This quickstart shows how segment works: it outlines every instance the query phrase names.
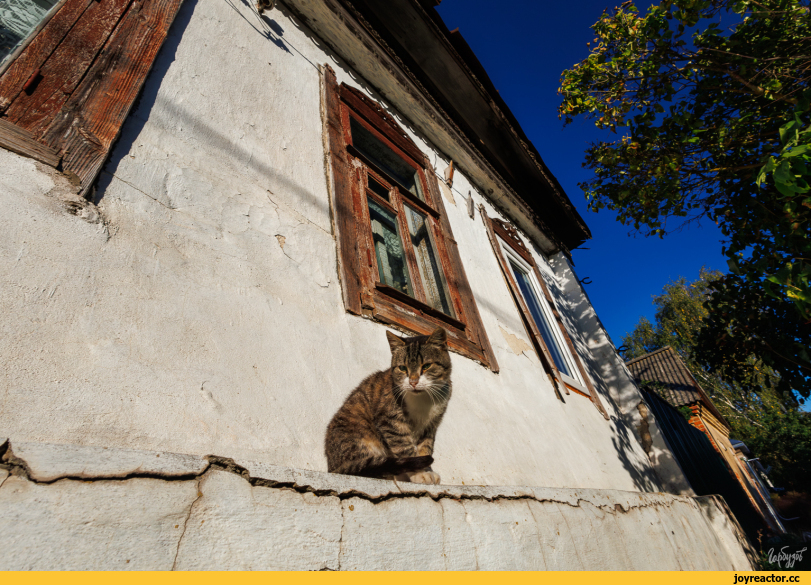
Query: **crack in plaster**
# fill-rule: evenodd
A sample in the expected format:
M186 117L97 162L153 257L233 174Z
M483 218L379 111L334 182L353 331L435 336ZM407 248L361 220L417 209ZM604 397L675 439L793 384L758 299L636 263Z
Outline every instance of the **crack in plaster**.
M173 211L180 213L184 213L182 211L176 208L171 207L167 205L158 199L150 195L144 191L140 189L133 184L119 177L115 174L108 171L101 171L104 173L109 175L113 178L125 184L154 201L168 210Z
M571 527L568 522L566 515L559 511L561 517L566 525L568 534L572 540L574 540L572 536L573 534ZM573 549L581 567L585 567L587 566L583 561L579 554L577 546L574 546Z
M442 555L444 559L445 566L445 570L449 570L447 553L446 544L446 539L448 528L446 525L445 516L445 508L440 501L439 506L441 514L442 525L441 529L442 539Z
M296 217L300 221L299 225L307 224L312 225L332 238L334 236L330 232L299 213L298 211L284 203L278 203L269 196L273 194L269 189L268 192L267 199L275 206L277 210L281 207L284 207L287 212Z
M342 503L340 507L341 509L342 523L339 542L338 563L337 571L341 571L341 567L343 552L343 542L345 527L345 516L343 504Z
M284 251L284 247L286 242L286 236L279 234L274 234L279 244L279 246L284 256L288 258L298 266L300 266L300 262L296 260L290 256Z
M9 441L0 448L0 467L8 470L12 475L24 478L32 483L43 485L49 485L63 480L74 481L125 481L138 478L156 479L166 481L188 481L198 479L211 467L210 462L200 473L166 474L158 472L140 472L136 471L118 475L100 475L96 476L80 475L71 475L67 474L46 480L40 480L33 477L31 470L26 461L14 455L11 444Z
M565 504L573 508L581 508L581 502L585 502L606 513L614 515L652 506L657 516L664 509L680 503L689 503L695 508L699 507L695 500L677 498L660 502L643 502L637 505L631 504L627 509L618 503L611 506L596 505L588 499L578 497L574 502L554 497L542 498L529 495L501 495L487 496L475 494L430 493L426 491L403 491L395 481L396 491L374 496L352 488L340 490L316 487L291 481L280 481L251 476L249 470L236 463L233 459L211 455L205 457L206 465L201 471L175 474L156 472L133 472L117 475L65 475L47 480L38 480L32 477L32 472L27 462L14 455L10 440L5 440L0 445L0 468L8 471L9 475L0 482L0 489L11 475L24 478L32 483L48 485L63 480L83 481L124 481L137 478L149 478L167 481L196 481L197 496L191 503L178 541L171 570L176 570L180 549L195 506L203 496L201 485L205 475L212 471L221 471L239 475L252 486L276 489L288 489L302 494L311 493L318 497L336 497L340 500L359 498L375 504L398 498L430 498L439 504L442 509L442 522L443 534L442 549L447 567L446 529L445 512L440 500L449 499L459 502L465 514L465 522L470 525L471 517L465 505L465 500L481 500L491 502L506 500L525 500L535 524L539 525L529 500L556 505ZM341 504L342 522L339 543L337 570L342 570L343 544L346 522L344 508ZM477 571L479 568L479 553L475 537L470 540ZM537 531L536 536L541 546L544 565L549 566L545 556L541 533ZM566 515L559 511L569 535L573 534ZM580 556L577 545L572 547L581 567L586 566ZM665 535L675 551L681 550L671 539L670 534ZM627 557L629 551L623 538L622 545ZM334 570L324 566L321 570Z
M321 226L302 215L294 209L283 203L281 204L273 200L270 196L271 192L267 191L268 195L267 198L277 211L281 206L288 213L296 218L300 222L296 225L302 225L307 224L313 226L332 238L332 234ZM151 199L168 210L186 215L189 215L181 209L167 205L163 202L139 188L133 184L108 171L102 171L102 172L127 185L136 191Z
M621 545L624 552L626 559L630 562L628 562L627 566L632 567L634 566L632 554L633 551L629 548L623 536L623 530L618 521L617 520L616 516L612 516L610 520L614 523L618 537L619 544Z
M526 494L518 495L508 495L504 494L491 496L459 493L455 494L446 492L432 493L426 490L402 491L395 481L394 486L398 490L375 496L353 488L339 490L328 488L320 488L307 484L299 484L294 481L280 481L251 476L248 470L230 458L211 455L204 457L209 463L199 472L168 474L157 472L132 472L115 475L63 475L47 480L35 479L27 463L14 455L10 441L6 441L0 448L0 467L8 469L11 475L20 476L33 483L47 485L64 480L83 481L125 481L138 478L147 478L168 481L185 481L198 480L208 472L214 470L229 472L241 476L253 486L277 489L287 489L300 493L311 493L319 497L336 497L341 501L352 498L358 498L376 504L398 498L429 498L437 502L443 499L457 500L464 505L464 500L476 500L492 502L511 500L535 501L541 503L565 504L573 508L579 508L581 502L586 502L610 514L630 512L622 506L595 504L585 498L577 497L574 502L559 498L541 498ZM680 501L675 499L668 502L643 502L637 505L632 505L631 509L668 507Z
M537 519L534 514L532 507L529 502L526 502L527 507L534 522L536 527L536 536L539 543L540 550L542 559L544 564L544 570L548 570L548 564L545 553L545 548L543 540L540 529L537 529L543 524L539 524Z
M284 204L279 204L270 197L271 192L268 190L268 200L274 207L278 211L280 207L284 207L286 212L295 217L299 222L294 228L305 224L313 226L332 238L332 233L303 216L294 209ZM168 210L191 217L189 214L178 208L170 207L155 197L140 189L133 184L108 171L102 171L113 178L123 183L157 203ZM290 256L284 251L284 245L286 237L280 234L275 234L280 246L283 255L289 259L297 266L301 266L301 263ZM218 252L225 255L240 260L244 260L241 257L218 250ZM111 239L112 235L109 231L107 224L103 223L105 229L107 234L107 242ZM325 286L319 282L315 281L321 288L328 288L330 283L329 280ZM226 230L229 233L235 233Z
M192 515L194 506L203 496L201 489L202 477L199 477L196 482L197 496L190 505L187 516L184 522L183 529L179 538L171 570L176 571L177 562L180 548L186 532L188 523Z
M459 501L465 513L465 521L469 527L471 532L471 536L470 543L472 546L476 568L475 567L476 572L480 570L479 563L478 552L475 535L473 533L472 527L469 520L471 517L468 511L465 506L464 501Z

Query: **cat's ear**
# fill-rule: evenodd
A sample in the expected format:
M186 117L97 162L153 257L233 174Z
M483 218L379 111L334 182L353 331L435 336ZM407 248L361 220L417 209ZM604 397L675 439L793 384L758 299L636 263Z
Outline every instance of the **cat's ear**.
M403 339L389 331L386 331L386 335L392 352L397 348L405 346L405 342Z
M430 335L426 341L427 346L428 345L445 346L447 343L447 334L445 328L439 327Z

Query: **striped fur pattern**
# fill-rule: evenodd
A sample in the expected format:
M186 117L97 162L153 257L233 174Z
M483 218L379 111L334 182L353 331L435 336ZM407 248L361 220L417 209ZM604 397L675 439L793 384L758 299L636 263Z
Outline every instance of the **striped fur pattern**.
M402 338L387 331L387 336L392 353L391 368L371 374L353 390L327 426L325 448L329 471L335 473L405 480L417 483L438 484L440 477L430 469L436 432L446 410L451 394L451 364L445 330L439 327L429 336Z

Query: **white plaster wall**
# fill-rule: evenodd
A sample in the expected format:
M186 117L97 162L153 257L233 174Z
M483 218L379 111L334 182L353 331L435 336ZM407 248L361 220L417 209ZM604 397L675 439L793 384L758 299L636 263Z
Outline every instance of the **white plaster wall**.
M5 444L0 438L0 449L5 450L0 467L0 570L231 570L610 570L751 570L750 551L722 502L712 499L608 490L501 487L420 486L300 470L252 462L202 458L165 453L19 443Z
M0 150L0 308L5 316L0 325L0 433L16 440L219 455L324 471L323 442L325 426L348 392L366 375L389 364L383 325L344 313L324 168L318 64L329 63L341 80L373 93L368 84L279 8L259 17L250 4L225 0L186 0L97 187L97 208L72 202L71 186L37 163ZM462 194L496 212L461 173L456 173L454 201L445 203L471 287L502 372L495 374L468 359L453 354L454 395L437 439L435 468L449 484L503 484L647 490L659 489L644 452L603 390L612 420L606 422L588 399L574 394L558 400L527 342L526 335L487 238L479 213L471 220ZM442 172L446 163L402 118L401 123ZM603 365L597 353L591 363Z
M670 493L692 496L696 495L686 478L664 437L653 414L644 402L631 374L625 365L611 339L596 313L580 280L569 262L562 254L557 254L546 266L555 286L551 287L564 320L570 331L578 331L576 349L592 375L592 379L599 392L613 407L612 419L621 431L615 439L620 442L639 445L645 442L641 434L646 434L647 444L644 448L661 486Z

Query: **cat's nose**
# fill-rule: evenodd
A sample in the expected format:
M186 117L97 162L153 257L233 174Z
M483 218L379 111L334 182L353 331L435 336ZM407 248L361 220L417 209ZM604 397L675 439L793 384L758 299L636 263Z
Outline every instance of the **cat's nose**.
M409 379L411 386L415 388L419 381L419 378L414 378L412 377Z

